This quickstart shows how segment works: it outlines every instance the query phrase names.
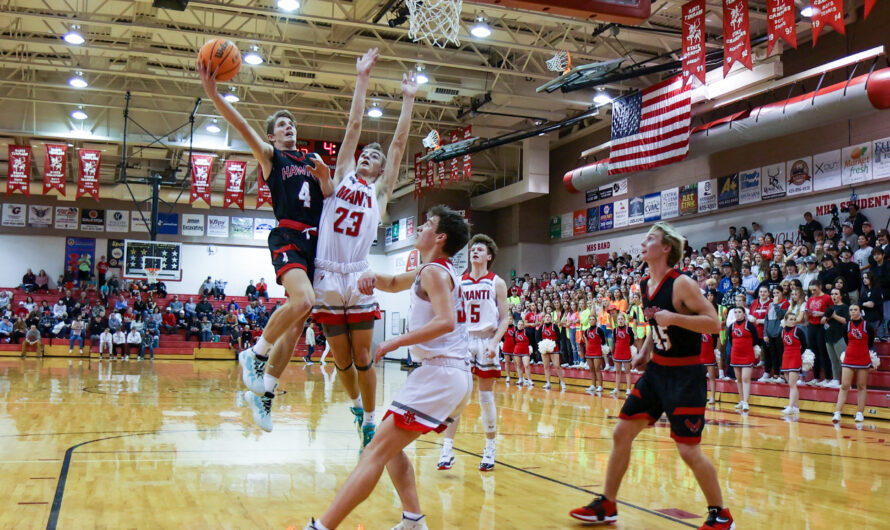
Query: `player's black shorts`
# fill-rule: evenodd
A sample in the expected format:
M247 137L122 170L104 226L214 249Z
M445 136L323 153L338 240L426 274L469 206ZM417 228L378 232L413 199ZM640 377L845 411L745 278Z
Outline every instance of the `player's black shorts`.
M286 271L296 268L305 270L311 283L314 276L314 266L317 244L317 232L302 231L280 226L271 230L268 239L268 245L271 253L272 263L275 269L277 283L281 284L281 278Z
M619 417L623 419L636 419L647 418L652 425L661 417L662 413L666 413L671 427L671 438L680 443L699 444L704 426L704 414L707 397L707 383L705 368L699 364L684 366L665 366L649 362L642 377L638 380L621 410Z

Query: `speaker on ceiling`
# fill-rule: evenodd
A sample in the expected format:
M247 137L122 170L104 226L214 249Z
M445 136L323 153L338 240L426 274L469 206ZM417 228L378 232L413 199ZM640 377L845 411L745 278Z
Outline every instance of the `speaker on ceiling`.
M185 11L186 8L190 0L153 0L153 7L165 9L169 9L181 11Z

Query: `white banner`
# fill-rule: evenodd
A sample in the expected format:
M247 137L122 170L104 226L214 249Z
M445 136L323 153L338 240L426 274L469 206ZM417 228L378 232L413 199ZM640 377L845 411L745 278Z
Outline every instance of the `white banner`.
M17 204L5 203L2 207L2 226L19 227L26 227L26 216L27 208L25 204ZM7 256L7 261L10 257L12 256Z
M768 166L762 167L761 186L761 198L764 200L776 198L785 196L786 192L785 166L784 162Z
M129 225L130 215L128 211L122 210L106 210L105 227L106 232L129 232Z
M629 203L629 199L622 199L620 200L614 201L613 205L614 221L613 228L620 228L628 226L629 218L628 213Z
M131 212L130 218L131 232L139 232L148 233L149 231L148 225L151 223L151 216L150 212L141 212L137 210Z
M644 222L644 210L645 200L643 196L640 196L629 199L628 216L628 225L640 224Z
M253 237L254 225L253 218L245 217L233 217L229 219L230 227L230 231L231 237L236 238L252 239Z
M55 223L54 225L56 229L65 230L77 230L79 225L79 209L76 207L55 207Z
M747 204L759 202L761 199L761 170L758 168L739 172L739 179L740 192L739 199L739 204Z
M573 236L573 212L569 212L561 215L561 238L569 238Z
M213 216L207 215L207 236L213 237L229 238L229 218L224 216Z
M842 185L847 185L859 183L867 181L871 179L872 159L872 143L865 143L847 147L842 149Z
M813 165L814 191L836 188L842 186L842 176L841 153L840 149L818 154L813 156Z
M254 218L254 225L253 238L256 240L267 240L271 231L274 227L274 220L266 218Z
M698 189L698 209L699 213L717 210L718 206L717 195L717 186L716 179L709 179L707 180L699 181L697 191Z
M400 218L399 221L399 240L407 240L407 218Z
M890 137L873 141L873 164L872 179L878 179L890 177Z
M786 162L786 170L787 182L786 191L788 196L813 192L812 161L812 157L801 157Z
M677 186L661 192L661 219L668 219L676 217L679 215L679 194Z
M205 220L204 215L200 214L190 214L184 213L181 217L181 234L184 236L195 236L199 237L204 235L205 230L204 226Z
M53 206L35 205L30 205L28 212L28 226L40 228L48 228L52 226L53 216Z

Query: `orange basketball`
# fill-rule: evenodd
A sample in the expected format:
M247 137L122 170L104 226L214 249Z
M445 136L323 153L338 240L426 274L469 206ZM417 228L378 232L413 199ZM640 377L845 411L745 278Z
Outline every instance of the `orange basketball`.
M241 55L236 45L231 41L224 39L215 39L206 43L201 49L198 55L198 61L203 62L211 73L216 72L216 80L220 82L228 81L235 77L240 70L241 62Z

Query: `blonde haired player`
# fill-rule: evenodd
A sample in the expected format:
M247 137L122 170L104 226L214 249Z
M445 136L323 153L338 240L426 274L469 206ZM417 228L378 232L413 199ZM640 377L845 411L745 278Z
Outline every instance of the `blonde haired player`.
M278 283L284 286L288 296L286 303L273 313L255 345L239 353L243 382L253 392L247 399L255 422L266 431L272 431L271 406L281 376L288 364L315 299L312 284L318 229L324 199L334 191L329 169L318 157L296 150L296 120L289 111L279 110L266 120L266 138L262 138L217 90L215 72L210 72L205 64L199 62L197 70L206 93L222 116L243 138L261 167L270 190L273 210L279 225L269 233L268 243Z
M369 269L367 258L399 173L399 165L406 149L414 100L418 87L413 73L402 80L403 104L392 142L386 156L378 143L366 145L357 161L353 157L360 139L366 92L371 71L379 55L375 47L356 61L357 79L349 119L337 162L334 178L334 194L325 200L320 223L314 282L316 302L313 308L313 318L322 325L343 385L352 401L351 410L359 427L363 448L372 440L375 430L376 377L370 352L374 323L381 316L375 296L359 293L357 282L360 276Z
M499 344L512 320L507 303L507 288L503 279L488 270L497 253L497 245L488 235L476 234L469 243L470 271L464 274L461 280L461 287L467 313L467 327L469 334L469 349L472 365L472 371L478 380L480 409L486 442L479 470L492 471L495 464L495 444L497 421L497 413L494 396L494 386L501 373L500 361L498 357ZM459 422L459 416L445 431L443 446L438 464L438 470L449 470L454 464L453 441Z

